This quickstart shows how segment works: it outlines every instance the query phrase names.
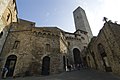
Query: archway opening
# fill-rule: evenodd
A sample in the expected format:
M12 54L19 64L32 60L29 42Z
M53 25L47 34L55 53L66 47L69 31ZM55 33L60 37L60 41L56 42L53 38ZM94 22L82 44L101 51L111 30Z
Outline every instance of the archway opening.
M17 59L17 56L15 55L12 55L8 56L4 67L8 69L8 71L6 77L12 77L14 72L15 67ZM3 70L2 76L2 78L5 74Z
M80 55L80 53L79 49L75 48L73 50L74 61L75 67L77 67L81 65L82 63Z
M45 75L49 75L50 73L50 57L46 56L43 58L42 65L42 73L40 74Z

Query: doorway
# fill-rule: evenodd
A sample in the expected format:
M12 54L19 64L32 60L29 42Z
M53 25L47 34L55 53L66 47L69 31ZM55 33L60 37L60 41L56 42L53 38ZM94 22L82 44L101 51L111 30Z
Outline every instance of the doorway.
M12 77L14 72L15 67L17 59L17 56L15 55L11 55L9 56L8 56L4 67L8 69L8 73L7 73L6 77ZM2 78L4 75L4 71L2 74Z
M46 56L43 58L42 65L42 73L40 74L45 75L49 75L50 73L50 57Z
M76 68L78 64L79 65L82 64L81 60L80 53L79 49L75 48L73 50L74 62Z

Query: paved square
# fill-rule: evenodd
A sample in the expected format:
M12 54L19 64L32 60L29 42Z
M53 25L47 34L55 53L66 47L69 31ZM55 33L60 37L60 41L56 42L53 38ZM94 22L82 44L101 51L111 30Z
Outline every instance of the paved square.
M60 74L52 75L48 76L36 77L35 76L29 77L25 77L12 79L10 78L4 80L120 80L120 77L118 76L116 76L111 73L98 71L90 69L83 69L78 71L64 72Z

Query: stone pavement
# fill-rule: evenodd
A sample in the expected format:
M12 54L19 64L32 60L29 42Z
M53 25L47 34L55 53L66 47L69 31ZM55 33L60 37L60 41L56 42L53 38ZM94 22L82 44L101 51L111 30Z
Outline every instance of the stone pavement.
M6 80L120 80L120 77L118 76L116 76L111 73L106 72L102 72L90 69L81 69L83 70L76 71L66 72L62 72L64 73L49 76L38 77L32 76L34 77L25 77L12 79L8 78L9 79L3 79Z

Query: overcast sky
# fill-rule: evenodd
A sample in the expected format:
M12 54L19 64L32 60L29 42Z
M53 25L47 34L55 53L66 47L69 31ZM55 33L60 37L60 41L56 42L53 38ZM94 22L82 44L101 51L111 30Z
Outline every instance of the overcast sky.
M75 31L75 27L73 17L73 11L79 6L81 6L85 11L91 28L93 35L96 36L101 28L103 27L103 17L106 17L114 22L114 21L118 21L119 24L120 20L120 10L119 12L120 4L120 0L16 0L17 2L18 11L18 15L20 18L35 22L37 27L46 26L54 27L54 26L59 28L65 31L69 32L73 32Z

